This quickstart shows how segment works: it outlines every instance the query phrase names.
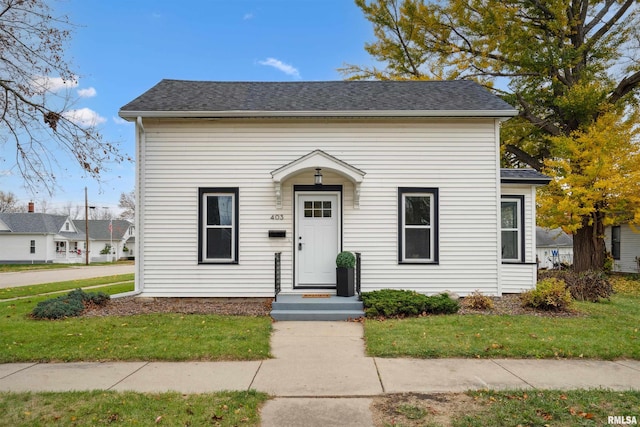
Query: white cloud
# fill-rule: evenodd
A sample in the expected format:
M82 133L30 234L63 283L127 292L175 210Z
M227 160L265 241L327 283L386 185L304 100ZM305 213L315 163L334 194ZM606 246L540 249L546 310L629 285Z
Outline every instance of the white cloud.
M88 108L80 108L82 109L71 110L63 113L64 117L69 120L80 126L86 127L95 126L105 123L107 120L96 112Z
M273 67L283 72L288 75L290 75L296 78L300 78L299 71L294 67L281 61L274 58L268 58L263 61L259 61L259 64Z
M253 13L247 13L243 16L243 20L249 20L253 18L254 17Z
M97 94L96 88L90 87L89 88L83 89L79 89L77 92L80 97L84 98L88 98L95 97Z
M120 117L116 116L113 116L112 119L115 124L121 125L125 125L131 123L125 120Z
M57 92L63 89L73 88L78 86L78 82L75 77L71 80L64 80L60 77L55 77L39 76L32 79L32 83L34 88L38 93L53 92Z

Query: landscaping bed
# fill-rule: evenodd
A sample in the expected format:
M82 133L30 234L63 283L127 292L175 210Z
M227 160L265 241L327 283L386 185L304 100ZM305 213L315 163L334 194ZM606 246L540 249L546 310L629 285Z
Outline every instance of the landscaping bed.
M238 315L258 316L268 316L271 309L271 299L265 299L175 298L151 298L125 297L110 300L105 306L91 306L82 315L86 317L113 316L159 313ZM530 315L542 317L576 317L585 315L575 310L571 310L564 312L556 311L538 310L521 306L519 294L506 294L501 297L491 297L493 304L493 309L481 310L473 309L465 306L463 298L458 315L480 314L485 315Z
M271 299L221 298L154 298L124 297L112 299L104 306L91 306L82 315L86 317L119 316L159 313L200 314L235 315L252 316L268 316L271 309Z

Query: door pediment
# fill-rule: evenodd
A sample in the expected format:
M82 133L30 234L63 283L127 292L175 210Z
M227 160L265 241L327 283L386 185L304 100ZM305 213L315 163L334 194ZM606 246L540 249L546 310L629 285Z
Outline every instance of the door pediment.
M315 150L271 172L275 187L277 208L281 208L281 183L292 176L307 170L314 170L318 168L331 171L343 176L354 183L354 207L359 208L360 186L365 176L365 172L335 157L328 154L321 150Z

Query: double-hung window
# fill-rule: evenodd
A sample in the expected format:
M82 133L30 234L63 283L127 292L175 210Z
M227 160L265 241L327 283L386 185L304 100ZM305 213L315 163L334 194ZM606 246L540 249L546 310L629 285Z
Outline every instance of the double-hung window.
M398 192L399 242L399 263L438 263L438 190L434 188L399 188Z
M510 196L508 197L503 197L501 203L501 229L502 251L502 260L508 262L523 262L523 246L524 242L523 229L523 196Z
M35 254L36 252L36 241L34 240L30 240L30 252L31 254Z
M199 188L199 263L238 263L238 188Z

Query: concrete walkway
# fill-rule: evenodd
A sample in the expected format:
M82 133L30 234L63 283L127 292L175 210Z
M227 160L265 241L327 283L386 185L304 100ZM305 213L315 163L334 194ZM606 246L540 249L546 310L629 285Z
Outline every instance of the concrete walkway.
M0 288L5 288L27 286L45 283L49 283L92 278L115 275L134 273L135 269L134 264L114 264L116 265L80 266L75 266L67 268L56 269L34 270L0 273Z
M626 360L612 361L574 360L456 359L388 359L365 357L362 324L349 322L275 322L272 338L273 359L249 362L124 362L47 364L33 363L0 364L0 391L130 390L144 392L174 391L189 393L255 389L276 396L263 407L262 426L372 426L369 406L374 396L386 393L417 392L421 393L460 392L472 389L555 389L604 388L616 390L640 389L640 361Z

